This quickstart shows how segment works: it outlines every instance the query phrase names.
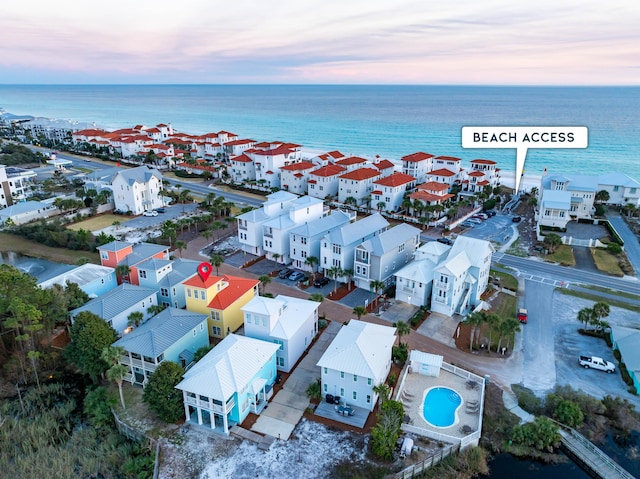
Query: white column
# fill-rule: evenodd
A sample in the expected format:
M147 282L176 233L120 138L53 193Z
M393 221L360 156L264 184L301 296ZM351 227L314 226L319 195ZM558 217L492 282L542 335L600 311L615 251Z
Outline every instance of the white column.
M196 408L197 410L198 424L201 425L203 424L202 418L202 414L201 409L198 405Z
M229 434L228 423L228 419L226 411L223 415L223 425L224 433L228 435Z
M189 405L186 402L182 405L184 405L185 413L185 420L188 421L189 421L190 417L189 409Z

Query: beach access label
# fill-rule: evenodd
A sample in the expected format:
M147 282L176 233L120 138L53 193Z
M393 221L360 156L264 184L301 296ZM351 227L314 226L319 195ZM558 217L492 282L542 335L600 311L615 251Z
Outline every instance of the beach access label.
M526 156L528 148L561 148L565 149L574 148L588 148L588 128L581 126L557 126L549 127L539 126L517 127L497 127L470 126L462 128L462 148L513 148L517 150L516 161L515 192L519 190L520 181L523 174Z

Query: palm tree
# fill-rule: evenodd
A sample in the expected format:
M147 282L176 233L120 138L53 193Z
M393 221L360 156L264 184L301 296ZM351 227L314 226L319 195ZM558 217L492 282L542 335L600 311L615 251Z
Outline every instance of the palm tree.
M349 196L344 200L344 204L347 205L357 206L357 201L355 197Z
M465 322L471 326L470 331L470 352L473 348L474 337L479 336L478 332L478 328L485 320L485 314L482 310L478 312L475 312L468 315Z
M128 320L128 326L138 327L142 321L143 321L144 317L143 313L139 311L134 311L129 314L127 318Z
M175 243L175 247L179 252L180 257L183 250L187 248L187 243L183 240L177 240Z
M375 292L376 298L375 296L376 305L377 310L379 306L379 294L383 291L386 286L387 285L383 282L379 280L374 280L370 281L370 289Z
M556 250L558 246L562 244L562 240L560 236L554 233L550 233L545 236L543 242L548 248L551 253L552 253Z
M266 275L261 275L259 278L260 284L262 285L263 293L265 292L266 285L270 283L272 281L270 276Z
M166 306L161 304L157 304L159 305L152 305L148 307L146 311L150 316L154 316L166 309Z
M314 293L310 295L308 299L312 301L322 303L324 299L324 295L321 293Z
M210 262L216 269L216 276L219 276L219 268L224 262L224 258L222 255L216 254L212 254L210 257Z
M380 413L382 404L389 399L390 389L388 385L384 383L380 383L372 388L373 392L378 395L378 409Z
M398 346L402 345L401 338L405 335L409 335L411 331L411 329L409 325L405 322L401 320L395 323L396 331L396 332L398 336Z
M344 268L343 273L347 278L348 289L349 291L351 290L351 286L352 278L354 274L354 270L351 268L347 269L345 269Z
M380 211L384 210L386 206L386 202L382 201L379 201L376 206L378 207L376 208Z
M337 279L339 275L340 277L343 273L342 269L338 266L332 266L328 271L329 275L333 277L334 281L334 289L333 293L335 294L337 290Z
M106 373L108 379L117 383L121 402L123 409L126 409L122 388L122 384L125 376L129 373L129 369L125 366L119 363L119 358L126 353L125 352L124 348L117 346L112 346L104 348L101 355L103 360L111 366Z
M491 351L492 339L492 334L495 329L500 326L501 318L494 313L486 314L485 321L488 325L489 329L489 337L488 350Z
M407 196L404 197L402 201L401 206L405 211L406 214L409 214L409 211L412 205L411 199Z
M592 308L594 320L593 318L593 324L597 325L602 323L602 318L609 316L610 312L610 308L608 304L603 302L597 302Z
M518 320L514 318L508 318L503 320L500 327L501 340L502 340L502 337L505 336L509 339L511 335L521 330L520 324ZM507 342L507 348L511 347L510 346L509 340ZM499 348L501 344L499 341Z
M128 277L130 273L130 269L128 265L124 264L120 264L122 265L117 265L115 269L116 275L119 280L118 283L120 284L124 282L128 282Z
M273 253L272 256L273 261L278 262L278 259L282 256L278 253Z
M577 319L586 326L592 322L594 317L594 312L592 308L583 308L578 312L577 317Z
M315 281L315 266L319 263L319 259L314 256L310 256L306 258L305 263L306 265L310 266L312 275L312 277L311 282Z
M365 307L361 305L359 305L354 307L352 312L357 316L358 320L360 320L362 316L367 314L367 311Z

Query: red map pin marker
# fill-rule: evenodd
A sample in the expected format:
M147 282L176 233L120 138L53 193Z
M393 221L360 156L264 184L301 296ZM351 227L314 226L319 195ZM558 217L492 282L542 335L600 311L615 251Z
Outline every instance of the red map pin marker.
M197 270L199 275L203 282L206 282L212 271L212 266L211 264L207 262L203 262L198 266Z

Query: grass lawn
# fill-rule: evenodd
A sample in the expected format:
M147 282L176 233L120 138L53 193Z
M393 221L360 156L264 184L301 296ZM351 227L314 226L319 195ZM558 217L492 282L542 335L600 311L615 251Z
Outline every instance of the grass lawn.
M100 264L98 252L82 251L51 247L35 242L26 239L18 236L5 233L0 233L0 251L6 252L11 251L22 254L29 257L42 258L61 263L74 264L80 258L84 257L88 258L91 263Z
M491 269L489 274L497 280L499 277L501 286L514 291L517 291L518 287L518 283L517 279L513 276L503 272L501 272Z
M575 261L571 247L568 245L559 245L555 252L545 256L546 261L556 262L564 266L575 266Z
M504 319L516 317L517 297L502 293L499 293L498 301L492 309L493 312Z
M66 228L77 231L81 229L92 231L100 230L109 226L112 226L114 221L124 222L131 217L120 215L105 214L92 217L83 221L68 225Z
M604 249L596 248L591 248L590 250L597 268L600 271L611 275L621 277L625 275L619 265L617 256Z

